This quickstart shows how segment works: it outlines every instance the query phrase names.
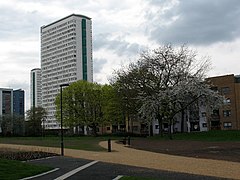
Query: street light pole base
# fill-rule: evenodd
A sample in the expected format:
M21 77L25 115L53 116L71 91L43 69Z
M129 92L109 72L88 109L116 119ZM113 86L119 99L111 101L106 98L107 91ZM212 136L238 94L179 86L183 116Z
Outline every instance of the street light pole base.
M64 149L63 142L61 142L61 156L64 156Z

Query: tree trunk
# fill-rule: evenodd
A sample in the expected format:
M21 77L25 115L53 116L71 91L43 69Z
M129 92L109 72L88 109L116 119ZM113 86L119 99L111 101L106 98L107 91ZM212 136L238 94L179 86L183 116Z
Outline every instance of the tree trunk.
M153 136L153 128L152 124L150 124L149 129L149 135L150 137Z
M159 126L159 133L161 136L162 138L163 136L163 126L162 128L163 124L163 118L162 120L163 115L162 117L159 113L157 116L157 118Z
M169 135L169 139L172 140L173 139L172 132L172 118L169 123L168 132Z
M183 109L181 112L181 133L185 132L184 131L184 123L185 125L184 120L185 111Z
M92 132L93 136L95 136L96 138L97 134L97 127L95 123L93 123L91 129L92 127Z

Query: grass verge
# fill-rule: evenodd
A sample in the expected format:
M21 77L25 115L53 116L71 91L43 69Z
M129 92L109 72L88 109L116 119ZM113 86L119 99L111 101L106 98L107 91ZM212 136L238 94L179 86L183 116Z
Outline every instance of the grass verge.
M238 141L239 143L240 139L240 131L238 130L230 130L226 131L220 130L210 130L212 131L203 132L199 132L183 133L179 133L173 134L173 139L176 140L184 140L201 141L220 142L227 142L232 141L230 142ZM151 137L150 139L155 140L169 140L168 136L166 133L163 137L159 136L159 135Z
M18 161L12 160L0 159L0 179L2 180L19 179L27 177L36 175L50 170L54 168L44 166L34 165L29 164L25 162Z
M183 140L200 141L223 142L235 142L240 141L240 131L222 131L218 130L220 131L197 132L185 133L181 133L173 134L173 139L176 140ZM64 148L77 149L91 151L107 151L104 148L99 146L99 142L102 141L107 141L109 138L115 140L123 139L120 137L102 136L96 137L83 136L79 137L64 137ZM1 137L0 139L0 143L13 144L31 145L36 146L55 147L59 147L60 149L60 137L51 137L45 136L47 137ZM151 137L147 138L150 140L169 140L168 135L166 134L162 137L158 135ZM132 140L136 138L137 137L133 138L132 139Z
M119 179L122 180L164 180L164 178L157 178L159 179L153 178L139 177L125 176Z
M102 141L107 141L109 138L114 139L118 139L118 137L110 137L106 136L100 137L96 137L83 136L79 137L64 137L64 146L65 148L76 149L91 151L107 151L103 147L99 146L99 142ZM59 147L60 149L60 137L1 137L0 139L0 143L5 144L12 144L31 145L36 146L55 147Z

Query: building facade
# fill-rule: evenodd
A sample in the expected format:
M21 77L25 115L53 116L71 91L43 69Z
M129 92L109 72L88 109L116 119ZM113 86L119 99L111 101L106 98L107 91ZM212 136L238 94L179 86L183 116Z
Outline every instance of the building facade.
M57 123L55 116L56 109L55 108L55 98L60 91L60 84L69 84L76 81L81 80L93 81L93 73L92 50L92 23L90 18L82 15L71 14L73 15L68 16L50 24L41 27L41 61L42 83L42 107L46 109L48 114L46 119L45 128L52 129L59 129L60 127L59 123Z
M4 126L2 130L2 123L4 122L2 122L5 117L7 117L7 118L12 116L13 114L13 89L1 88L0 89L0 120L1 118L0 125L0 133L1 133L5 132L3 131L10 132L13 130L10 128L4 128Z
M41 78L41 69L39 68L34 68L36 69L32 69L30 75L30 99L31 107L35 107L42 106L42 95Z
M6 88L0 88L0 133L6 135L13 135L11 134L18 135L24 135L24 127L25 105L25 101L24 90L19 89L17 90L10 89Z
M1 88L0 89L0 116L8 115L12 115L13 113L13 89Z
M24 117L25 113L25 94L24 90L20 89L16 90L14 90L13 93L13 114L15 115Z
M240 130L240 76L235 76L232 74L230 75L218 76L209 78L207 79L211 85L213 90L218 91L221 95L225 96L226 99L222 108L214 110L209 119L210 120L209 124L211 129L218 129L227 130L231 129L236 130Z

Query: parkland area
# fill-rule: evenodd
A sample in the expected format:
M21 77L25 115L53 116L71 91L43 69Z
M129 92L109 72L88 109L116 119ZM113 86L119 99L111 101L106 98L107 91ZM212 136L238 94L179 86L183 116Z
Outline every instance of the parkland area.
M202 132L174 134L172 141L167 136L160 137L162 136L144 137L146 138L138 137L130 137L130 145L127 147L141 150L159 153L186 157L190 157L206 159L221 160L233 162L240 162L240 131L210 131L208 132ZM19 179L45 172L53 169L54 168L46 165L36 165L28 163L28 160L45 158L51 156L58 156L58 153L36 152L37 151L28 152L21 150L12 149L1 147L0 152L0 179ZM126 137L120 136L101 136L97 137L85 136L79 137L64 137L64 148L69 149L82 150L92 152L106 152L107 149L99 145L101 142L109 140L114 141L119 144L123 144L122 140ZM0 138L0 144L8 144L38 146L51 147L60 149L60 137L56 136L44 137L4 137ZM126 180L126 177L122 178Z

